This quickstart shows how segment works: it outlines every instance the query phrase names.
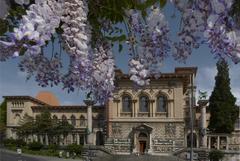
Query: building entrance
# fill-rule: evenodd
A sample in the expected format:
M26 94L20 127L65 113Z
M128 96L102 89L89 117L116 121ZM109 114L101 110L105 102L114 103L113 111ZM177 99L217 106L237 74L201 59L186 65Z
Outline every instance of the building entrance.
M139 144L140 148L139 146L140 154L144 154L146 149L146 141L139 141Z

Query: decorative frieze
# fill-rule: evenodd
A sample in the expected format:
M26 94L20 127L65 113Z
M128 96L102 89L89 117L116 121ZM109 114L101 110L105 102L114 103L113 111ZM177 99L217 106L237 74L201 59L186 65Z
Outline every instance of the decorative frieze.
M176 125L172 123L167 123L165 126L165 134L167 138L170 138L175 137L176 131Z

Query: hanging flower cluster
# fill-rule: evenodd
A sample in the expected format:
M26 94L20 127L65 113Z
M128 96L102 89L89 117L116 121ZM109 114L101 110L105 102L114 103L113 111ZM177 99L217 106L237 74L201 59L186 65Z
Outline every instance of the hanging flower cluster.
M184 1L172 0L172 1L177 7L177 8L183 12L182 23L182 28L179 34L179 42L175 43L174 42L173 55L177 60L185 61L192 52L192 48L198 48L201 43L207 43L211 49L212 53L219 57L229 57L236 63L240 62L240 42L239 38L240 32L233 20L229 15L231 8L232 4L232 0L214 0L210 1L206 0L196 0L187 5Z
M173 52L173 57L178 60L183 61L184 61L190 56L192 52L192 48L198 48L200 45L200 41L201 33L204 21L203 22L203 17L200 12L196 11L189 7L185 9L184 12L182 20L183 26L182 30L178 33L179 41L178 43L174 43Z
M108 98L111 96L115 86L114 87L115 69L115 65L114 61L113 54L110 47L108 43L98 43L101 45L96 48L95 48L93 52L92 76L92 81L90 85L90 88L93 93L96 97L97 100L102 103Z
M149 72L140 60L131 59L129 62L129 65L130 69L129 74L131 75L130 80L134 81L135 82L139 85L141 86L148 85L150 81L150 79L146 78L149 76Z
M7 57L0 56L2 57L1 59L5 60L12 56L18 56L21 51L26 51L27 53L34 54L39 54L41 51L41 47L42 47L47 44L45 43L50 40L53 33L54 34L55 33L55 29L59 26L60 23L61 9L62 8L61 3L55 2L57 1L47 0L38 0L40 1L36 1L36 4L32 4L26 12L27 14L23 16L18 28L14 28L14 32L10 34L9 38L8 36L9 42L7 42L1 41L1 46L3 46L3 48L11 50L11 52L14 48L16 50L11 54L9 53L5 55ZM25 3L27 2L22 1Z
M213 49L210 51L220 57L224 57L229 56L237 64L240 60L240 31L237 27L232 18L228 14L230 11L232 4L232 0L213 0L215 1L211 1L210 6L211 4L211 9L207 21L206 28L204 33L204 37L206 38L210 48Z
M58 56L56 55L50 60L42 54L34 55L30 54L32 55L26 55L20 63L19 67L21 71L27 73L27 77L28 79L35 74L36 74L36 77L35 78L38 83L39 86L44 87L48 86L49 85L51 86L56 85L60 83L61 79L60 69L62 68L62 65L60 60Z
M64 46L70 56L71 61L69 73L65 76L63 82L64 88L68 88L69 92L74 90L74 86L79 88L83 88L90 84L89 82L91 75L91 64L89 50L90 52L90 43L91 35L89 25L87 21L88 9L87 2L84 0L65 0L64 5L64 11L63 15L61 19L63 23L62 27L63 31L62 37L64 41Z
M101 14L99 20L91 19L95 14L90 14L88 5L93 3L102 8L100 1L76 0L35 0L35 2L28 0L15 0L16 4L23 8L27 8L26 13L19 22L17 18L18 27L14 28L13 32L6 32L5 35L0 37L0 61L4 61L10 58L20 55L24 55L23 60L19 63L20 70L28 73L27 78L34 76L39 85L43 87L56 85L62 83L64 88L70 92L77 88L81 89L90 90L95 96L97 100L103 103L111 96L114 89L114 59L111 51L111 47L104 36L96 32L91 26L94 23L100 27L101 32L106 33L110 31L115 32L113 25L115 21L111 21L111 16L107 15ZM185 61L191 54L193 49L197 48L203 43L208 44L213 54L219 57L229 57L236 63L240 62L240 29L229 14L232 6L233 0L196 0L192 1L184 0L170 0L182 14L181 28L178 34L178 40L171 41L169 34L170 30L164 15L158 7L153 7L144 19L140 11L134 10L127 10L122 21L125 23L127 35L127 43L130 47L131 58L129 62L129 68L130 80L141 86L148 85L151 76L159 77L163 60L172 50L174 58L181 61ZM61 41L70 58L68 73L63 75L61 72L62 64L58 54L52 54L52 59L43 54L43 49L49 42L54 40L54 35L57 30ZM117 22L122 18L118 15L115 20ZM124 32L117 27L119 32ZM105 23L102 26L98 23ZM92 39L96 44L91 43Z
M164 16L161 12L159 8L154 8L152 12L148 16L145 23L142 21L138 12L130 12L130 18L129 22L131 31L131 33L136 41L140 41L137 44L137 48L132 49L135 57L129 62L130 70L129 74L132 74L131 79L139 85L142 86L147 85L150 81L146 78L153 74L155 77L159 77L159 75L163 59L167 56L169 51L170 51L169 28ZM129 42L133 47L135 42Z

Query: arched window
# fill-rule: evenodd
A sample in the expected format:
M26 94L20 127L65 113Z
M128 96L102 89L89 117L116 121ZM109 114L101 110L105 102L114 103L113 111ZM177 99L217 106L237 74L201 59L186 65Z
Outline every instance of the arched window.
M132 112L132 100L130 96L126 95L122 97L122 111L125 112Z
M144 138L148 137L147 136L147 134L146 133L142 133L142 131L139 135L139 137Z
M139 100L139 104L140 110L139 108L140 112L149 112L149 98L146 96L141 96Z
M82 114L80 117L80 126L85 126L85 118Z
M71 124L74 126L76 126L76 118L73 114L71 117Z
M21 120L21 116L18 114L16 114L15 117L15 124L19 124L20 120Z
M167 112L167 98L165 96L161 95L157 98L157 112Z
M63 122L67 121L67 117L64 115L62 115L62 120Z

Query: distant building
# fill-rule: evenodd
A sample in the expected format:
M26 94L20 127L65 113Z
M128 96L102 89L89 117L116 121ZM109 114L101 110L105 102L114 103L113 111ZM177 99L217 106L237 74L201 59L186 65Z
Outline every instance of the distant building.
M95 106L93 100L85 100L85 106L75 106L69 105L61 106L55 96L48 92L40 92L36 98L28 96L3 96L7 101L7 129L6 133L8 138L17 138L16 130L22 117L26 114L35 118L43 109L47 108L51 113L53 119L63 120L66 119L75 127L74 132L64 139L60 139L58 144L65 145L72 143L83 144L103 145L112 152L117 154L146 153L154 155L167 155L185 148L189 145L190 124L189 123L189 114L191 91L193 89L193 96L195 101L195 91L196 87L194 83L195 77L197 72L197 68L192 67L176 68L174 73L162 73L159 79L152 77L149 85L142 88L137 88L129 78L129 75L123 73L119 70L116 71L116 89L113 96L105 106ZM208 134L206 130L207 124L207 120L209 116L206 103L200 101L198 107L193 102L194 122L194 147L200 147L211 148L212 144L208 144L208 139L215 138ZM224 147L229 150L239 144L239 129L236 127L236 135L223 135L228 143ZM48 145L46 136L38 140ZM217 136L217 141L221 142L222 138ZM39 139L35 136L28 141ZM193 83L193 87L191 89L191 79ZM219 148L223 147L219 144Z

